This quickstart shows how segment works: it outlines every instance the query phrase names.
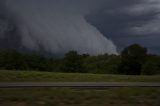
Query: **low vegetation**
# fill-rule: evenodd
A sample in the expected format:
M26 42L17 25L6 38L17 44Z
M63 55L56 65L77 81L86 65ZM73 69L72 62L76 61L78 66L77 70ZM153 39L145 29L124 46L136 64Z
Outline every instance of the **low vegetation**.
M0 106L160 106L160 101L159 103L160 98L159 93L160 95L160 89L156 88L115 88L103 90L81 90L67 89L63 89L43 88L28 88L24 89L18 88L20 89L0 89Z
M86 74L80 73L65 73L49 72L45 72L27 71L10 71L6 70L2 71L1 69L0 74L0 82L40 82L38 81L43 82L160 82L160 77L159 75L153 76L141 76L133 75L135 76L123 75L117 75L99 74L94 74L84 73Z
M2 52L0 52L0 70L27 70L46 71L56 72L77 73L86 73L107 74L114 74L135 75L155 75L160 74L160 56L156 55L147 54L147 49L137 44L132 44L134 45L129 46L124 49L120 55L112 55L106 54L94 56L90 56L89 54L79 54L75 51L71 51L65 54L63 58L57 58L49 56L45 56L34 53L25 53L19 52L15 50L10 50Z

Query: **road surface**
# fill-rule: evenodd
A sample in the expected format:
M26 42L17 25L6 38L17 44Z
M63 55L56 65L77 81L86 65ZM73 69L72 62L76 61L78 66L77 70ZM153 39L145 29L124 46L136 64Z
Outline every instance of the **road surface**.
M92 89L97 88L95 89L99 88L101 89L102 88L117 87L160 87L160 83L150 82L149 83L143 82L15 82L11 83L0 83L0 88L24 88L28 87L26 88L37 87L45 87L66 88L94 88Z

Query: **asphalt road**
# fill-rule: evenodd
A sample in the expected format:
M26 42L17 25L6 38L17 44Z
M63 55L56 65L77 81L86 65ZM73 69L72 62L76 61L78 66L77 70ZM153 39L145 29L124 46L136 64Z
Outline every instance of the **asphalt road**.
M116 87L160 87L160 83L148 82L150 83L142 82L15 82L11 83L0 83L0 88L25 88L40 87L46 87L61 88L94 88L92 89L97 88L95 89L101 88L99 89L103 88Z

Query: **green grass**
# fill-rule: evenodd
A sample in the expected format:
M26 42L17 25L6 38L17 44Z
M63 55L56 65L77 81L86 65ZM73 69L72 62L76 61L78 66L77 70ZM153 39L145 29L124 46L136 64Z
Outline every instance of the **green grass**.
M63 88L24 88L0 89L0 106L160 106L160 101L159 103L160 97L160 89L158 88L142 88L134 87L126 88L128 87L124 88L110 88L103 90L79 90ZM46 72L24 71L2 71L1 69L0 74L0 82L32 82L30 81L38 82L42 81L43 82L51 82L49 81L56 82L106 82L104 81L111 82L139 82L137 81L144 82L160 82L160 76L137 76L117 75L95 74L91 74L69 73L62 73Z
M116 75L98 74L90 74L86 73L82 74L78 73L60 73L48 72L44 72L26 71L12 71L0 70L0 82L34 82L68 82L160 82L160 76L134 76L120 75Z
M81 90L67 89L63 89L43 88L30 88L22 89L18 88L20 89L0 89L0 106L160 106L160 101L159 103L160 97L160 89L156 88L118 88L103 90Z

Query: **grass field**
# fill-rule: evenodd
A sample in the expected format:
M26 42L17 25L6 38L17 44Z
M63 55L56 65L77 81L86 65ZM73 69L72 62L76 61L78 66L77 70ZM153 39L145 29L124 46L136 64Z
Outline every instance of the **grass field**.
M129 87L126 87L124 88L110 88L103 90L83 90L64 88L24 88L0 89L0 106L160 106L160 89L155 87L155 88L151 87L147 88ZM0 71L0 82L30 82L32 81L37 82L41 81L46 82L54 81L52 82L74 82L78 81L85 82L106 82L104 81L111 82L139 82L137 81L144 82L160 82L160 76L138 76L116 75L94 74L82 74L76 73L78 74L70 73L59 73L45 72L23 71Z
M43 88L19 89L21 88L17 89L0 89L0 106L160 106L160 101L159 103L160 97L160 89L156 88L118 88L102 90L83 90L65 89L61 89Z
M160 82L160 76L134 76L120 75L116 75L98 74L89 74L83 73L85 74L75 73L60 73L48 72L44 72L26 71L6 71L0 70L0 82L32 82L30 81L39 82L73 82Z

